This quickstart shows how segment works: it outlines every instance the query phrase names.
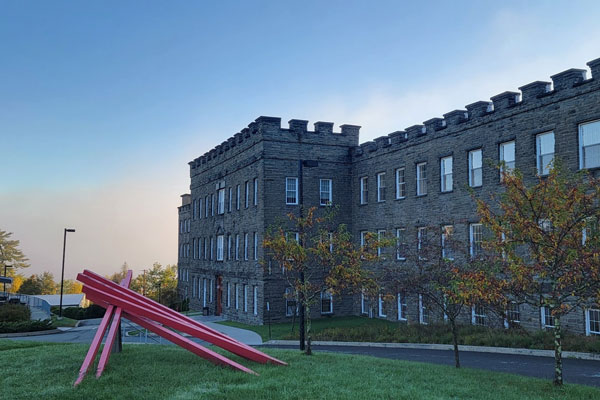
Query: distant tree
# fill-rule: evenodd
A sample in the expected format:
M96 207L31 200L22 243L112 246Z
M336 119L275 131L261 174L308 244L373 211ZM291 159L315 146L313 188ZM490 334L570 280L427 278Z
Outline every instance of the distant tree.
M82 293L82 285L81 283L74 280L69 279L65 279L63 285L63 293L66 294L78 294ZM60 290L60 286L61 285L57 284L57 292Z
M39 295L56 294L60 286L54 280L53 274L49 272L44 272L40 275L32 275L28 278L24 280L17 293Z
M120 267L119 271L107 276L106 278L116 283L120 283L125 277L127 273L130 268L127 263L128 262L124 262L122 266Z
M2 268L0 274L4 275L4 266L9 265L13 267L7 270L7 276L13 276L17 273L16 269L29 267L28 260L19 248L19 240L11 240L12 233L0 230L0 268Z
M357 245L344 224L335 226L332 212L320 218L315 215L317 209L313 207L306 211L306 216L288 215L291 224L286 228L282 225L269 228L263 242L263 247L268 251L268 255L283 269L283 276L292 291L288 296L296 298L300 306L305 308L306 332L306 354L311 355L311 323L310 312L311 306L320 301L322 295L331 296L346 291L359 291L363 289L376 292L376 281L371 271L364 268L365 264L379 259L377 248L391 245L394 241L377 238L373 233L366 234L364 246Z
M501 281L497 279L493 270L483 257L471 257L467 244L457 239L452 224L441 228L437 226L422 227L416 243L404 243L399 240L396 251L406 260L399 265L397 263L385 269L383 282L395 292L387 294L388 299L395 294L419 296L428 307L439 311L448 323L453 339L455 367L460 368L459 350L458 348L459 336L457 324L460 314L476 305L498 304L504 302Z
M600 301L600 237L598 226L600 219L600 181L584 171L576 173L569 172L557 161L547 176L541 177L532 185L527 186L519 170L512 173L502 173L502 185L505 191L488 202L477 198L477 204L482 223L492 232L492 237L485 245L494 252L509 294L518 303L524 303L537 307L545 307L548 311L546 324L554 329L555 365L555 385L562 385L562 318L576 307L585 307Z
M145 276L141 273L133 279L130 288L143 295L145 291L145 296L166 305L170 305L178 300L177 291L177 265L168 265L164 267L156 261L151 268L147 270Z

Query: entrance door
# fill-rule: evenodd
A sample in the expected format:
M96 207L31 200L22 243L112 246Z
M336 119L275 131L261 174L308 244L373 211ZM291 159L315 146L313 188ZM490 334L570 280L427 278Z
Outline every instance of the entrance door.
M217 287L216 288L216 306L215 315L221 315L222 309L222 276L218 275L217 275L216 279L216 283Z

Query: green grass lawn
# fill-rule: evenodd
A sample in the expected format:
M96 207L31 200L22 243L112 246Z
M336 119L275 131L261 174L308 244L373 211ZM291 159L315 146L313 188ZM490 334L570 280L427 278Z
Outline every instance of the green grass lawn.
M52 320L52 324L54 328L61 327L73 327L77 324L78 320L73 319L65 317L62 317L62 319L58 319L58 315L52 314L51 318Z
M457 370L451 367L359 356L328 353L318 353L309 357L296 351L267 349L267 352L289 363L287 367L257 364L231 357L254 369L261 376L254 376L213 365L186 351L174 346L140 345L125 345L122 353L113 355L103 376L98 381L94 376L94 370L77 389L72 387L88 345L72 344L53 344L0 340L0 357L3 365L0 398L12 399L145 399L371 399L580 399L600 399L600 389L576 385L566 385L560 389L554 388L551 381L470 369Z
M436 324L426 325L398 323L379 319L371 319L364 317L337 317L312 320L312 340L335 341L394 343L433 343L452 344L452 337L448 324ZM553 331L544 331L528 332L522 329L506 329L467 325L459 326L459 344L466 345L522 348L535 349L553 349L554 344ZM587 336L565 333L563 337L563 351L574 351L600 353L600 336ZM296 323L292 332L292 323L278 323L271 326L271 339L298 339L298 324ZM251 330L259 333L264 341L269 340L268 325L259 326L247 325L235 322L226 321L220 323L228 325Z

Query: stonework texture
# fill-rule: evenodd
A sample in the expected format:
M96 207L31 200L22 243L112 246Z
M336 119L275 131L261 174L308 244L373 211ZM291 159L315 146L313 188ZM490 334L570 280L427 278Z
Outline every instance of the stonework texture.
M589 63L593 78L586 79L585 70L572 69L553 76L551 82L535 82L522 86L519 92L505 92L491 98L491 102L480 101L430 120L359 145L359 126L341 125L341 132L333 132L333 123L317 122L310 131L306 120L290 120L288 128L281 128L281 118L259 117L246 128L204 155L190 162L190 194L184 195L179 212L179 294L190 299L191 308L225 315L231 319L252 324L289 320L292 316L286 316L285 282L278 267L265 257L260 244L268 227L286 221L286 213L298 212L300 205L286 205L286 177L301 178L304 208L319 206L319 179L332 179L332 202L340 208L336 218L350 228L357 242L361 231L385 231L390 234L403 227L407 238L416 237L417 227L452 225L459 240L469 242L469 224L478 222L475 206L469 192L469 152L478 149L482 151L482 185L472 189L478 197L488 198L500 189L499 174L495 167L499 161L501 143L515 141L515 165L532 184L536 178L536 134L554 132L555 147L554 153L569 169L580 169L579 125L600 119L600 58ZM333 315L359 315L363 312L380 318L377 298L362 302L357 296L338 296L333 299ZM541 310L521 305L521 326L529 329L541 329ZM574 332L585 333L585 310L577 309L564 319L564 327ZM452 156L452 191L441 191L441 158ZM409 296L406 301L406 323L420 323L419 300ZM425 195L417 195L417 164L426 163ZM404 168L405 194L401 199L396 197L396 170ZM385 302L385 319L399 320L397 301ZM383 201L377 200L377 174L382 173L386 189ZM361 205L360 187L362 177L367 177L368 195ZM217 243L221 234L223 238L223 260L218 260ZM486 325L503 324L489 314ZM432 322L443 318L432 310L429 317ZM472 314L466 311L462 322L472 323ZM219 190L223 191L223 209L219 210ZM321 315L320 307L313 307L313 318ZM388 265L403 262L390 257ZM239 255L235 258L236 236ZM255 258L255 233L258 245Z

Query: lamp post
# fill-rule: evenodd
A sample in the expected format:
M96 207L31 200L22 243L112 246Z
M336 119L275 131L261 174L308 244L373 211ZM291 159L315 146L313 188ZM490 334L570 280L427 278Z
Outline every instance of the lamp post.
M6 265L5 263L4 268L4 277L7 277L7 268L11 268L14 266L10 265ZM5 294L6 292L6 282L4 282L3 285L4 285L3 290Z
M66 240L67 232L75 232L75 229L69 229L65 228L64 231L63 252L62 262L61 281L60 299L59 312L59 317L63 318L62 317L62 312L63 296L64 274L65 256L66 244Z

